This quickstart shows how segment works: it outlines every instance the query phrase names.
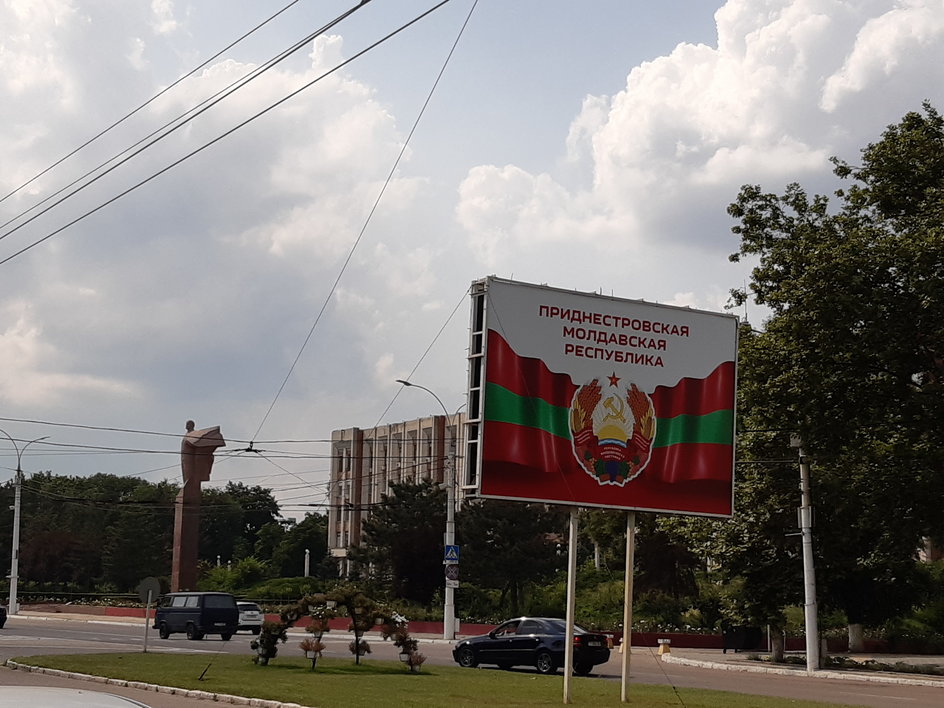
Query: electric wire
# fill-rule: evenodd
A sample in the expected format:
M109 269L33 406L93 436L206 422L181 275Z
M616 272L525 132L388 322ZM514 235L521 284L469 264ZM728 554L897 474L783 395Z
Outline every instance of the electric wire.
M0 421L54 427L62 427L107 432L114 432L180 438L182 433L176 433L110 426L73 423L26 418L0 417ZM256 444L270 445L275 444L295 444L330 443L330 439L289 439L257 440ZM251 441L247 439L228 438L229 441L235 444L247 444Z
M427 97L397 158L383 186L351 250L331 291L333 293L337 286L344 271L349 263L358 244L361 240L372 217L382 197L384 192L390 181L410 141L418 126L419 122L426 110L452 56L458 44L475 8L476 0L464 22L455 41L452 46ZM286 378L275 399L271 405L257 431L257 435L261 428L264 424L284 387L305 347L310 339L330 299L331 294L330 292L323 306L303 345L301 350ZM313 488L316 485L304 481L294 473L275 463L271 458L276 457L284 457L290 459L301 459L313 457L331 457L329 456L309 455L297 454L287 454L279 455L270 453L262 457L274 465L284 473L295 477L306 484L306 486ZM414 373L453 317L467 294L467 289L440 330L411 372ZM133 449L127 448L116 448L100 446L77 446L86 449L93 448L100 451L113 453L122 452L147 453L161 453L166 451ZM389 35L379 42L367 48L368 50L412 24L431 12L437 9L449 0L445 0L418 17L395 32ZM116 429L112 428L107 430L126 432L146 433L149 431L137 431L126 429ZM147 472L160 471L173 468L173 466L152 469ZM361 54L357 54L349 60L331 70L333 71L347 63ZM177 434L159 433L152 434L167 435L177 437ZM401 476L407 470L404 466L400 471ZM385 415L393 401L391 401L381 418ZM73 427L94 428L96 426L77 426ZM277 103L265 110L271 110ZM294 93L282 100L283 101L295 94ZM78 447L72 444L71 448ZM258 452L255 449L249 451ZM325 483L326 487L331 483ZM323 78L326 74L316 80ZM250 448L252 445L252 441L250 441ZM261 113L254 116L258 117ZM0 261L2 263L7 261Z
M475 0L425 100L384 182L327 295L314 321L297 354L264 415L253 437L258 436L267 421L312 337L358 246L384 194L421 120L465 30L478 1ZM423 15L433 12L450 0L444 0Z
M405 379L410 380L445 330L468 295L470 288L466 288L456 305L439 330L411 370ZM378 418L373 427L379 426L403 390L403 385L396 392L384 410Z
M371 0L364 0L361 4L349 9L327 24L298 41L249 74L235 81L228 86L150 134L122 152L106 161L60 190L50 195L33 207L3 224L5 226L20 218L25 214L61 193L115 160L123 154L126 156L75 189L13 228L0 235L0 241L21 229L155 145L215 106L305 46L316 37L344 20ZM155 135L154 139L128 154L134 148ZM87 214L77 220L84 219Z
M99 139L124 122L129 119L198 71L275 19L301 0L292 0L288 4L200 64L167 86L149 99L132 110L68 153L1 198L0 203L5 201L47 173Z
M0 260L1 266L36 247L131 193L231 135L237 131L278 107L353 61L404 31L452 0L442 0L437 5L406 23L309 82L241 122L204 144L129 187L49 233Z

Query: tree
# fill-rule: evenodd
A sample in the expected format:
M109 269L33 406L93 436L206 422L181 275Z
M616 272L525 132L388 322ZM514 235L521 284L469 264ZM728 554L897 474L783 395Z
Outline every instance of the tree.
M271 554L271 563L274 573L282 577L298 577L303 575L304 567L305 550L309 550L310 573L315 576L324 578L336 576L336 569L331 567L325 562L327 558L327 518L325 514L312 513L307 515L300 522L289 525Z
M634 579L634 588L637 593L652 592L661 592L677 601L697 595L697 585L694 573L699 564L698 558L680 535L672 533L671 527L662 522L668 520L659 518L654 514L638 514L637 519L637 540L634 558L637 569ZM625 533L623 545L625 549Z
M409 483L392 484L390 493L382 495L380 504L372 509L362 526L363 542L360 548L351 549L351 559L359 565L366 576L387 585L393 596L424 604L430 603L435 592L443 583L443 530L445 526L446 493L433 482L428 481L417 484Z
M122 591L133 591L143 578L151 576L158 577L167 575L172 562L173 532L173 502L178 490L176 485L165 481L155 484L141 481L126 497L124 507L118 510L115 521L109 525L101 544L103 579Z
M799 432L813 464L819 578L827 601L844 610L851 624L877 623L902 611L919 598L918 586L900 582L924 536L941 537L944 527L938 508L944 489L944 431L939 424L944 406L944 119L927 103L923 114L911 113L885 131L880 141L863 149L859 168L834 159L836 176L853 181L849 189L836 191L837 209L826 196L809 197L799 185L790 185L781 197L745 185L728 212L740 222L733 230L742 243L731 259L758 258L749 286L755 300L772 311L763 331L753 334L741 352L739 368L743 397L755 429L781 431L776 441L758 436L744 445L748 458L786 457L788 432ZM751 482L774 489L776 467ZM735 305L745 302L747 292L734 292Z
M580 519L580 529L583 535L588 536L593 546L594 566L598 571L604 567L615 569L622 568L625 564L626 513L600 509L594 509L583 512Z
M562 549L567 520L566 512L538 504L492 500L485 500L465 505L457 519L457 531L463 549L461 566L464 578L478 585L499 589L501 593L499 605L507 608L511 615L519 615L524 603L524 594L528 586L547 582L565 562L557 552Z

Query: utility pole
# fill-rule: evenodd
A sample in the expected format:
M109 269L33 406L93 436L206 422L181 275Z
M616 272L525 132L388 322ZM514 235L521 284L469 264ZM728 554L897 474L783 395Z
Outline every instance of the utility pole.
M21 461L22 455L29 446L35 442L47 439L47 435L28 442L20 449L14 440L6 431L0 430L10 441L16 451L17 463L15 474L15 480L14 513L11 558L11 566L9 578L9 593L8 610L9 614L18 614L17 596L18 586L18 562L20 535L21 502L23 473L21 467Z
M455 475L454 454L451 450L447 457L445 473L445 480L447 497L446 518L444 541L444 546L448 548L455 545ZM455 640L455 589L447 578L444 590L444 612L443 639L450 640ZM448 423L448 414L446 419Z
M447 455L444 473L444 481L447 496L446 507L446 518L444 538L444 545L447 550L455 545L455 507L456 497L455 464L455 452L451 449ZM444 591L444 605L443 638L447 640L454 640L456 633L455 596L455 588L450 580L446 577ZM445 444L445 427L449 425L450 415L443 402L436 393L424 386L400 378L395 381L403 386L420 388L434 397L442 408L444 415L443 439Z
M811 673L819 669L820 663L815 573L812 538L812 510L810 488L810 472L802 442L798 435L792 435L791 446L797 448L799 457L801 505L798 511L798 523L802 537L803 566L804 576L804 608L806 643L807 672Z

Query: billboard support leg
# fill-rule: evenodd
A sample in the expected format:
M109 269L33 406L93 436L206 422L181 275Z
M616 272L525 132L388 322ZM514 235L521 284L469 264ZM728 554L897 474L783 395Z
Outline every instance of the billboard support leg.
M566 620L566 638L564 664L564 678L563 703L567 704L571 703L571 681L573 669L573 639L575 620L575 591L577 555L578 507L572 507L570 514L568 554L568 570Z
M621 681L621 702L628 702L628 684L630 673L631 653L632 617L635 536L635 511L630 511L627 515L625 568L624 585L624 610L623 623Z

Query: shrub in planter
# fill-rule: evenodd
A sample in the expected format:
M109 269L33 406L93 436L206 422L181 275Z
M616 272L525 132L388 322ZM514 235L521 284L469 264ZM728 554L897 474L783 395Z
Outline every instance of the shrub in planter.
M256 652L253 662L262 665L267 665L270 659L275 658L278 652L277 644L280 640L283 644L287 639L286 631L290 624L283 622L265 621L262 626L259 634L250 644L250 648Z
M299 643L299 647L305 654L307 658L311 660L311 669L313 670L316 666L317 659L320 657L322 652L325 648L325 644L319 639L312 637L305 639Z
M360 639L362 640L352 640L349 645L349 651L354 655L358 657L360 656L364 656L371 653L371 649L369 644L366 640Z

